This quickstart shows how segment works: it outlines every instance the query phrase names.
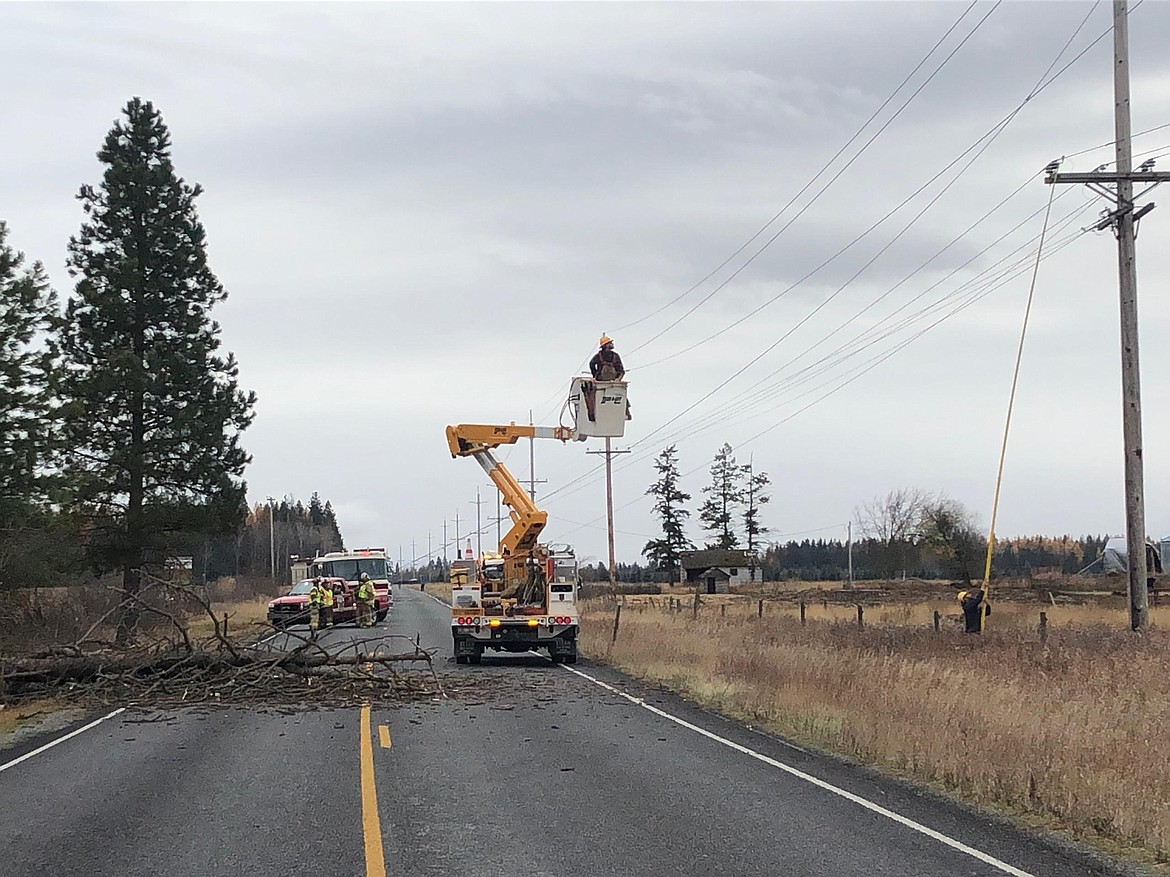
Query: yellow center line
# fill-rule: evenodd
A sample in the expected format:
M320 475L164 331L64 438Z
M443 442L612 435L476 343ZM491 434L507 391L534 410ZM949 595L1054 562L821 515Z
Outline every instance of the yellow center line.
M381 747L385 749L390 749L392 744L388 726L388 725L382 723L379 727L379 738Z
M362 815L366 869L366 877L386 877L386 871L374 775L370 707L367 703L361 707L360 731L360 748Z

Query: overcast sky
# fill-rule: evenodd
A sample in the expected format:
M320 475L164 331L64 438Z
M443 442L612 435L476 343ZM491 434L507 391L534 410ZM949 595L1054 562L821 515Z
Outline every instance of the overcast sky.
M153 100L172 131L177 172L206 189L197 206L208 231L210 263L231 294L216 311L246 387L259 393L256 422L246 434L250 498L319 492L335 504L347 542L422 555L474 519L477 486L494 516L495 494L474 461L449 459L443 431L448 422L556 422L562 397L606 330L628 366L633 413L615 470L619 560L633 561L657 528L646 497L655 453L674 442L696 509L712 455L723 442L775 482L763 519L775 538L842 538L857 505L900 486L947 492L988 521L1016 346L1048 189L1039 173L1048 162L1113 140L1111 39L1107 35L1012 116L1036 86L1110 29L1111 3L822 3L746 4L0 4L0 116L5 124L0 203L13 246L44 262L59 292L69 293L65 245L82 221L76 190L101 178L95 151L130 96ZM1071 237L1106 205L1082 187L1059 186L1048 240L1067 245L1042 262L1015 410L999 520L1000 535L1120 532L1124 529L1115 240L1108 233ZM1148 521L1153 535L1170 534L1170 247L1170 212L1143 219L1138 240ZM551 513L546 539L573 542L584 559L605 557L604 482L586 445L537 444L538 501ZM1148 0L1131 14L1134 131L1170 124L1170 4ZM873 123L781 217L725 266L719 266L787 205L892 95ZM1170 158L1170 127L1137 138L1134 152ZM1068 158L1064 170L1090 170L1114 157L1110 146ZM527 446L505 455L517 475L528 477ZM782 234L722 288L717 288L780 229Z

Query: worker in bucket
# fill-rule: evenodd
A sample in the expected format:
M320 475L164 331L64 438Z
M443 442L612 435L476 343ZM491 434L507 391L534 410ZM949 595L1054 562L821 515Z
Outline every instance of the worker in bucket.
M990 614L990 604L985 601L985 590L973 587L959 592L958 597L963 612L965 632L977 634L982 632L984 617Z
M614 342L609 336L603 334L599 340L599 349L589 363L590 371L593 378L600 381L620 381L624 377L625 371L620 355L614 350Z
M589 366L592 377L597 381L621 381L625 375L625 370L620 356L614 348L614 341L607 335L603 334L599 340L599 350L590 361ZM628 397L626 403L626 419L630 421L631 415Z

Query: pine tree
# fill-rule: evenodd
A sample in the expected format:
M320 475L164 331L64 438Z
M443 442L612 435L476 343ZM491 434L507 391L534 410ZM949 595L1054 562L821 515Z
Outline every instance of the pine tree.
M24 255L7 244L8 227L0 220L0 522L11 520L44 495L45 481L43 477L52 449L53 422L52 396L57 364L55 336L59 321L56 292L52 291L40 261L24 268Z
M714 543L708 543L707 548L733 549L739 545L739 539L734 529L737 508L742 504L744 498L742 482L742 473L733 456L731 446L725 443L716 454L710 472L713 482L702 490L708 495L699 509L699 518L703 529L714 537Z
M754 472L754 462L749 460L749 463L742 468L743 480L744 504L742 518L747 541L748 561L751 581L755 582L756 558L756 550L759 544L759 537L769 529L760 522L760 506L769 502L771 497L764 492L771 482L766 472Z
M674 584L680 573L681 552L694 547L684 531L685 523L691 512L682 506L691 499L691 495L679 489L679 477L675 445L671 445L662 451L654 463L659 479L645 492L655 497L654 512L660 517L663 533L663 538L648 541L641 552L653 565L668 572L670 584Z
M166 536L179 517L187 528L212 534L236 529L245 511L242 473L249 459L239 442L239 433L251 423L254 394L240 391L235 356L220 354L220 327L208 314L227 294L207 263L205 233L193 204L203 189L177 176L170 158L170 136L159 112L149 103L133 97L109 133L97 157L105 167L101 187L82 186L79 197L87 218L69 244L69 274L77 278L76 295L69 303L62 342L65 362L61 396L77 505L93 519L88 547L96 565L121 569L128 606L119 621L118 640L129 639L138 616L137 601L144 562L166 549Z
M331 534L330 540L333 546L330 550L344 550L344 542L331 501L326 501L323 510L323 525L327 532Z

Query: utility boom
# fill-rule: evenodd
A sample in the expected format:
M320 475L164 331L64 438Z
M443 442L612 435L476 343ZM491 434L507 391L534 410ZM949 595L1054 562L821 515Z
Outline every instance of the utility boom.
M537 546L539 537L547 522L547 513L537 508L531 497L507 468L491 452L502 445L511 445L524 438L549 438L567 442L573 438L573 429L564 427L543 427L512 424L506 425L463 424L445 428L452 457L473 457L500 491L503 503L508 506L512 526L500 540L499 549L505 558L505 584L509 587L522 583L528 576L526 565L527 557Z

